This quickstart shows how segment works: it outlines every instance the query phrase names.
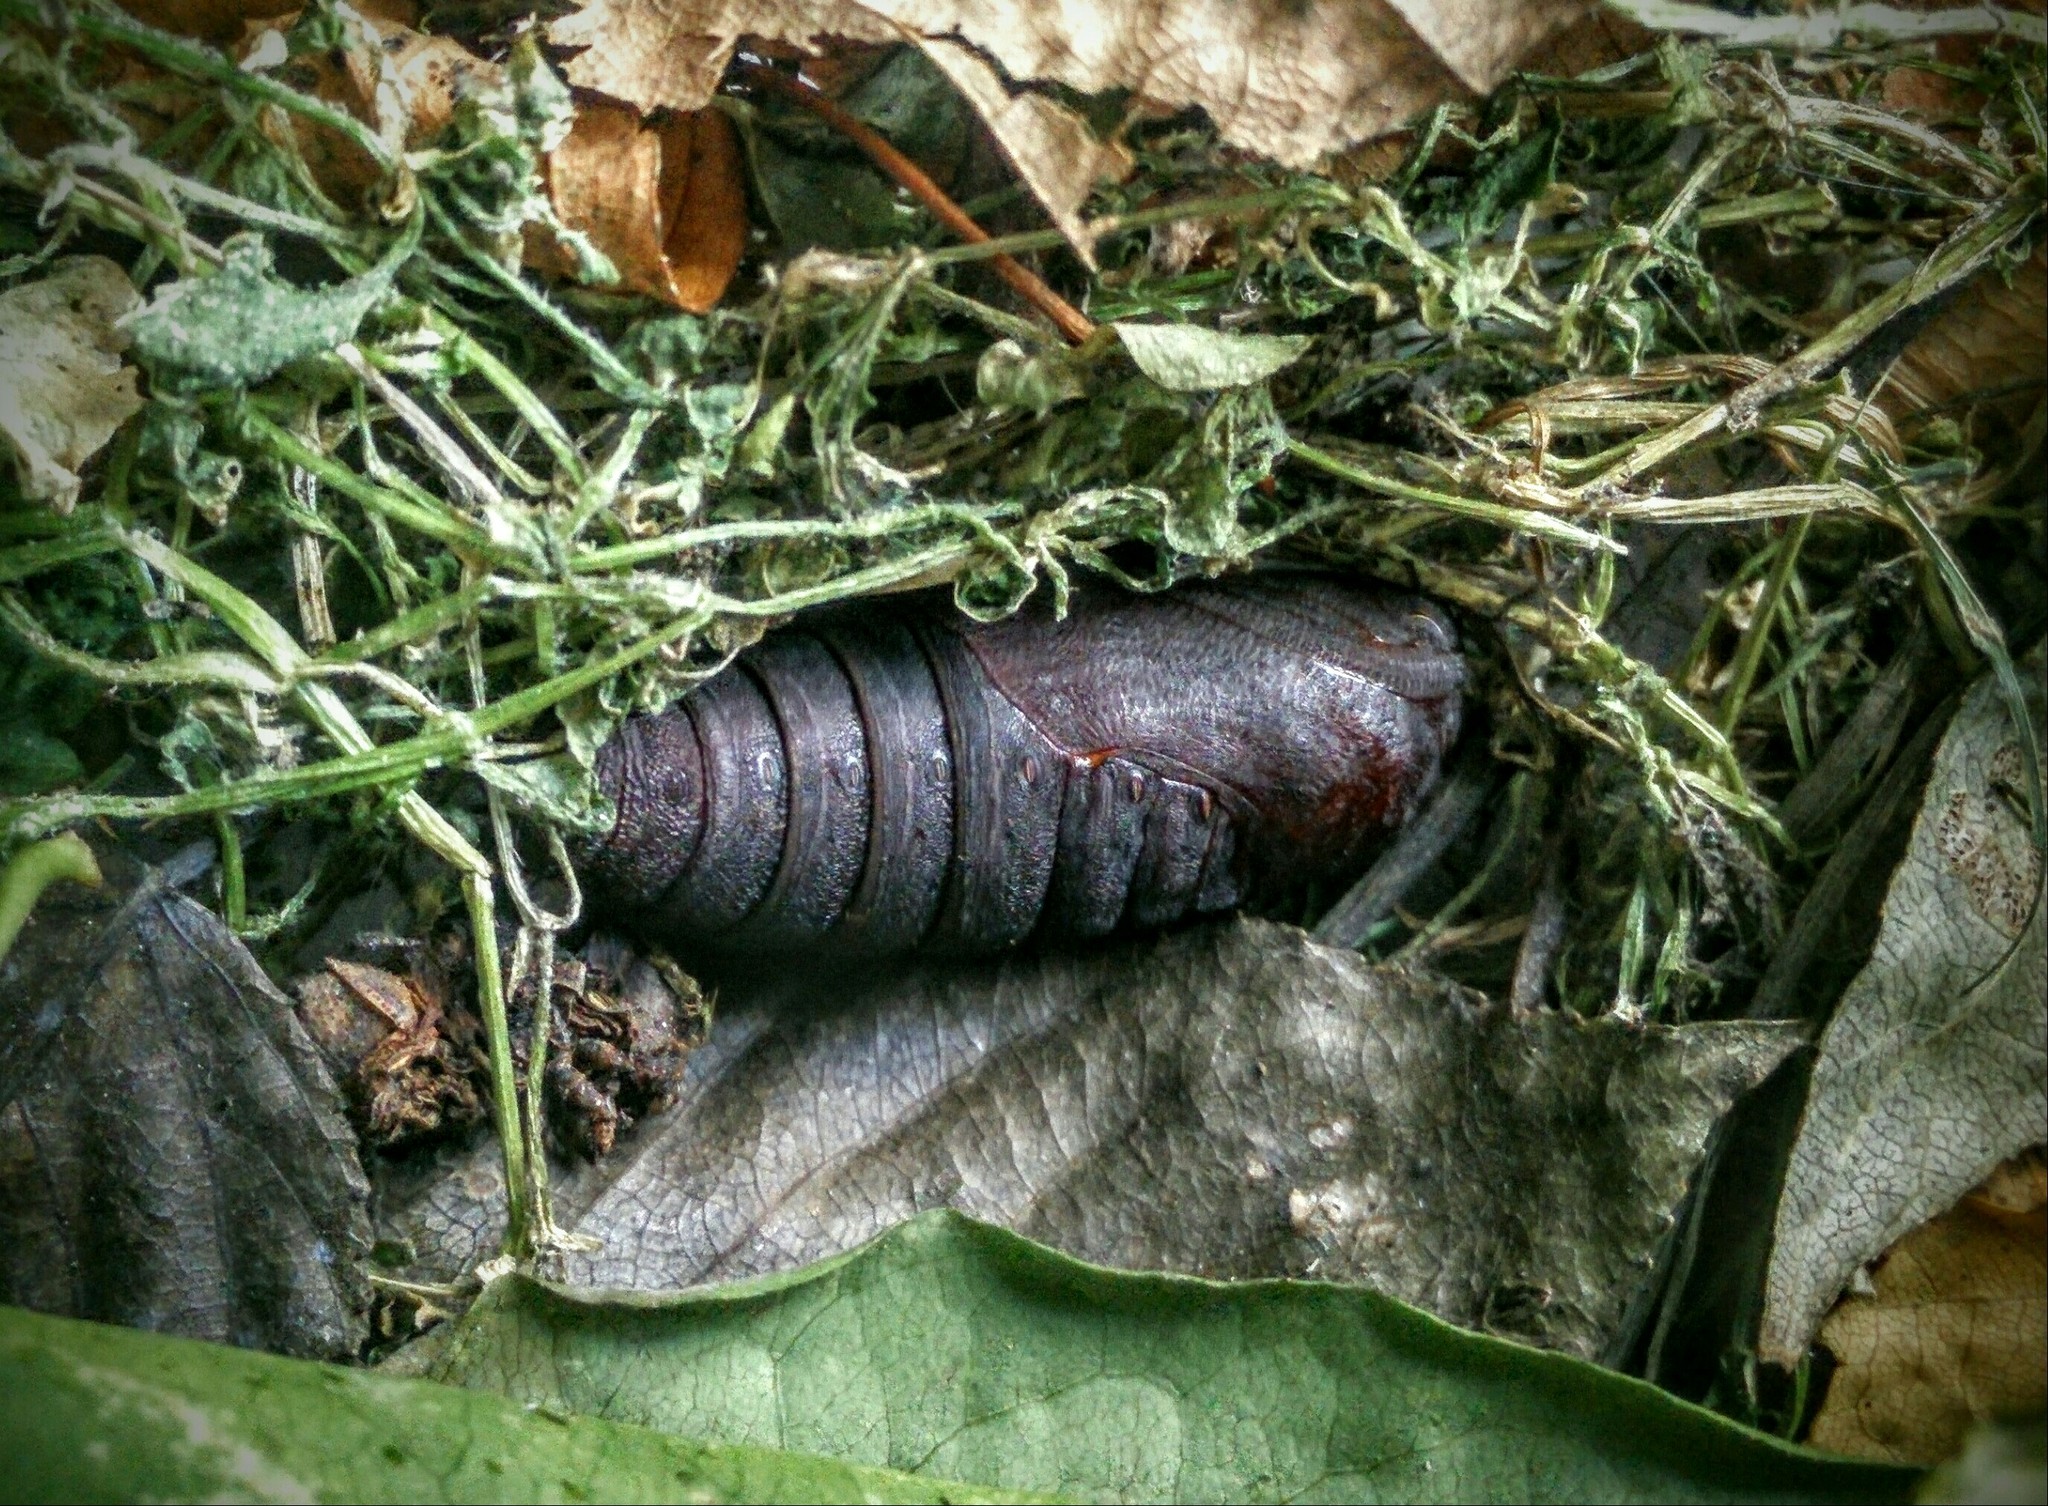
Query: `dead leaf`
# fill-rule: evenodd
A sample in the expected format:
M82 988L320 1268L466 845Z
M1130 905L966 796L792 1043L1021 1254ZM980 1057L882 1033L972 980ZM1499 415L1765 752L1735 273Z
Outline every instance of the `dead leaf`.
M328 958L325 972L309 975L295 983L298 1016L340 1084L354 1121L369 1148L383 1150L482 1121L488 1068L472 1017L464 1014L451 1024L444 1015L444 989L431 968L404 975L342 958Z
M1395 128L1439 101L1492 89L1537 44L1591 8L1581 0L1367 0L1302 5L1293 0L1121 0L1089 6L1085 16L1013 0L975 5L958 0L769 0L741 7L710 0L591 0L550 28L554 43L583 50L568 68L571 81L646 108L697 109L710 100L741 36L813 49L826 37L869 43L914 39L958 83L1055 220L1067 230L1081 174L1115 165L1099 155L1059 166L1079 121L1009 91L968 48L987 57L1015 82L1053 81L1087 95L1125 89L1156 106L1205 108L1225 141L1294 168Z
M1987 675L1969 694L1941 744L1905 857L1892 879L1871 960L1849 985L1823 1038L1776 1222L1758 1348L1760 1357L1790 1368L1803 1356L1820 1319L1856 1270L1982 1180L1998 1163L2038 1140L2048 1112L2048 1047L2042 1039L2042 1001L2048 986L2048 941L2044 941L2040 859L2027 822L2019 740L1994 679ZM2026 679L2034 717L2041 717L2038 658Z
M48 892L0 968L0 1300L44 1311L310 1356L352 1357L363 1337L367 1296L359 1263L368 1255L367 1185L332 1084L290 1006L241 943L213 913L176 890L177 872L149 870L118 853L101 856L110 884L96 892L60 886Z
M724 116L714 109L661 116L649 124L632 108L605 100L580 100L571 134L547 158L549 193L560 222L584 234L618 271L620 289L643 294L694 313L704 313L718 303L744 252L748 230L743 169L736 133ZM529 240L529 259L562 276L574 273L576 257L542 229Z
M141 407L134 370L120 359L126 342L116 325L141 302L122 267L105 257L89 256L58 262L48 277L0 293L0 432L12 447L24 497L67 514L76 503L81 483L78 472Z
M688 1062L678 1103L599 1164L558 1175L556 1212L570 1228L603 1240L601 1252L569 1259L573 1281L658 1290L789 1269L852 1248L912 1214L947 1205L1104 1264L1234 1278L1303 1275L1367 1282L1456 1322L1589 1356L1604 1353L1622 1331L1715 1120L1794 1047L1798 1027L1748 1023L1648 1029L1554 1012L1517 1016L1453 985L1315 944L1291 927L1243 920L1097 951L941 967L856 987L827 980L792 998L723 1001L711 1040ZM500 1180L472 1157L398 1211L388 1232L422 1252L424 1274L451 1274L491 1251Z
M1979 274L1953 303L1907 346L1880 392L1879 401L1896 419L1924 413L1981 395L1986 405L2017 429L2043 400L2048 370L2048 250L2039 249L2008 278L1998 267Z
M2038 1413L2048 1404L2048 1170L2037 1151L2001 1167L1991 1181L1890 1248L1872 1273L1873 1292L1847 1297L1823 1322L1818 1341L1835 1355L1838 1364L1808 1440L1819 1448L1906 1464L1934 1465L1956 1454L1973 1423Z
M450 38L420 33L412 28L410 9L367 1L354 7L341 0L335 12L351 31L351 44L294 59L294 66L310 73L309 93L363 121L395 154L427 143L448 124L463 90L496 84L500 71ZM367 193L381 181L382 170L357 144L327 127L295 118L266 120L266 129L291 130L311 172L329 192ZM297 9L246 29L239 52L245 67L285 55L280 42L300 18Z

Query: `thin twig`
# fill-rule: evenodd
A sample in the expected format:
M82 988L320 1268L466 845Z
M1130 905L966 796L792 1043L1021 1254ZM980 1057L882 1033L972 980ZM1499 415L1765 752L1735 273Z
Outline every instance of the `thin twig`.
M741 64L741 76L812 112L863 150L881 169L918 199L938 219L959 238L970 243L986 243L991 237L934 181L876 130L854 117L826 95L798 79L760 64ZM1094 333L1096 326L1035 274L1005 253L992 257L993 269L1020 295L1045 314L1071 343L1081 344Z

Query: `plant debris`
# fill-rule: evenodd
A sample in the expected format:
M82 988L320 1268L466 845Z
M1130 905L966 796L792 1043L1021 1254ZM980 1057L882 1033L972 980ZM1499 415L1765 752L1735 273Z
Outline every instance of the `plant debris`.
M2048 969L2042 938L2041 861L2025 816L2024 730L2010 721L1996 682L1986 679L1966 697L1935 758L1919 820L1889 893L1870 964L1847 988L1825 1035L1787 1177L1768 1275L1760 1352L1789 1365L1805 1352L1814 1327L1852 1273L1987 1176L1995 1166L2039 1140L2048 1118L2048 1047L2040 1030ZM2039 716L2038 674L2028 675L2029 716Z
M1625 1347L1634 1308L1714 1122L1799 1044L1798 1028L1761 1021L1642 1028L1551 1011L1517 1015L1454 986L1332 949L1271 923L1243 921L1086 953L1015 958L966 969L936 963L859 987L793 985L725 1003L718 1034L690 1069L688 1102L607 1161L555 1183L557 1214L597 1248L567 1258L565 1273L591 1287L667 1290L779 1272L850 1251L918 1212L950 1206L1098 1264L1238 1279L1302 1276L1365 1284L1459 1324L1591 1358ZM385 1237L417 1251L419 1279L448 1279L490 1246L503 1187L460 1165L385 1211Z
M370 1149L387 1150L479 1122L485 1114L482 1089L488 1070L474 1015L446 1012L446 986L435 969L424 967L404 975L340 958L329 958L324 970L297 982L298 1015L341 1085L354 1121Z
M2048 1173L2038 1148L2006 1164L1949 1210L1911 1232L1886 1252L1865 1280L1825 1318L1818 1341L1837 1364L1809 1436L1815 1446L1846 1454L1931 1466L1954 1456L1974 1423L2037 1416L2048 1406L2048 1375L2041 1366L2048 1339Z
M674 967L655 970L665 987L619 977L612 962L567 958L554 962L552 1007L544 1072L550 1125L568 1151L594 1162L612 1153L620 1135L640 1120L668 1108L680 1090L685 1061L707 1036L711 1009L694 981ZM531 974L511 999L515 1009L531 1010L534 979ZM599 957L616 956L616 943L594 943Z
M2006 9L1748 16L1645 0L1585 20L1580 5L1109 5L1085 37L1020 6L738 6L601 0L542 29L444 0L414 15L321 0L251 27L215 7L0 4L0 301L62 307L87 266L105 311L54 354L97 398L50 384L51 363L1 372L0 847L90 826L213 843L217 921L289 976L319 964L354 905L374 930L467 932L474 976L437 999L332 969L335 1033L387 1054L357 1102L394 1133L419 1134L480 1051L514 1257L558 1254L547 1147L595 1155L674 1094L691 1019L643 1020L604 978L556 966L585 924L569 846L611 818L590 770L624 718L669 706L769 628L808 608L920 587L994 620L1042 590L1060 610L1078 572L1142 590L1265 565L1309 566L1425 592L1453 613L1475 665L1472 766L1461 800L1353 894L1308 897L1369 960L1614 1031L1829 1012L1839 935L1871 809L1911 811L1917 742L1889 729L1929 684L1977 682L1969 726L2007 719L2011 753L1952 823L1947 863L2023 971L2040 967L2041 740L2016 666L2048 620L2039 464L2048 426L2039 358L2048 30ZM1707 1365L1752 1392L1757 1356L1792 1364L1844 1276L2014 1148L1985 1142L1817 1261L1779 1240L1808 1290ZM2008 1120L2039 1090L1988 1032L1948 1079L2007 1083L1968 1112ZM1813 1124L1831 1101L1860 1005L1823 1038ZM1787 1229L1870 1169L1859 1165L1788 1202Z
M78 497L81 469L142 406L134 370L119 356L126 343L116 326L140 301L122 268L103 257L81 257L55 266L50 277L0 292L0 367L9 378L0 391L0 429L14 451L22 497L68 513Z

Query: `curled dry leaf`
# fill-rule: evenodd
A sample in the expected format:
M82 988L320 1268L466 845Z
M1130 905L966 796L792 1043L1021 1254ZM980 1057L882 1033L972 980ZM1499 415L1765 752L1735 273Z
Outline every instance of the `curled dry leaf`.
M136 390L136 372L120 359L127 340L116 325L141 302L122 267L104 257L90 256L62 262L46 278L0 293L0 433L11 447L23 495L67 514L78 499L81 468L142 405Z
M430 970L404 975L341 958L329 958L325 970L297 982L298 1015L340 1083L354 1122L371 1148L385 1149L482 1120L486 1063L472 1015L447 1016L444 1009L445 988Z
M1303 5L1290 0L1118 0L1086 6L1086 13L1011 0L974 5L952 0L766 0L739 6L708 0L591 0L550 30L555 43L584 49L568 70L573 81L644 108L699 109L714 93L741 36L811 48L827 37L866 42L915 41L959 86L1059 226L1086 252L1075 216L1093 176L1121 171L1115 149L1076 150L1085 126L1066 110L1002 83L984 57L1017 82L1052 81L1088 95L1126 89L1153 106L1204 108L1226 141L1295 168L1392 129L1436 103L1498 85L1529 50L1591 8L1580 0L1381 0Z
M1849 985L1823 1038L1776 1221L1757 1353L1788 1368L1803 1356L1821 1318L1855 1271L2039 1138L2048 1113L2048 1045L2042 1038L2042 1000L2048 988L2048 942L2044 942L2041 859L2029 830L2020 740L1994 677L1987 675L1968 695L1940 746L1904 859L1892 879L1871 960ZM2041 718L2038 656L2026 676L2033 718Z
M1847 1297L1823 1322L1818 1340L1839 1362L1809 1440L1821 1449L1927 1466L1954 1456L1973 1423L2041 1413L2048 1401L2048 1177L2039 1149L2008 1163L1954 1208L1907 1235L1885 1254L1873 1273L1871 1292Z
M1982 401L2017 429L2048 395L2048 257L2048 250L2040 249L2010 274L1995 266L1978 275L1951 305L1909 344L1891 371L1878 399L1896 419L1972 400Z
M1102 1264L1237 1278L1309 1275L1364 1282L1461 1324L1592 1357L1616 1343L1715 1120L1796 1045L1797 1027L1752 1023L1642 1029L1555 1012L1517 1016L1452 985L1315 944L1293 928L1246 920L1085 953L924 968L855 988L722 1004L718 1030L688 1064L677 1104L602 1162L557 1180L556 1216L604 1248L569 1258L569 1275L589 1284L661 1290L785 1270L850 1250L916 1213L949 1206ZM394 1217L387 1233L421 1251L425 1275L451 1275L487 1253L498 1226L494 1174L479 1160L456 1166Z
M394 153L427 142L450 121L461 91L496 79L498 70L451 39L414 31L410 6L390 3L350 5L340 0L335 13L347 25L350 44L301 57L294 64L311 72L311 93L363 120ZM377 187L382 172L359 146L327 127L296 118L265 117L265 130L291 130L310 170L329 192L365 193ZM283 59L282 37L299 18L297 9L246 29L240 51L245 68Z
M561 223L584 234L614 264L622 290L641 293L690 312L703 313L718 303L744 252L748 228L742 159L735 131L723 115L713 108L643 120L638 110L612 101L581 100L570 135L548 156L547 171L550 198ZM562 276L574 272L575 256L548 231L537 226L529 239L528 259Z
M562 227L585 236L619 274L618 287L699 314L715 306L739 264L748 230L742 158L732 125L712 110L660 115L651 121L614 101L581 99L571 130L545 161L550 200ZM362 119L397 150L426 146L448 125L465 93L503 88L502 70L448 38L421 34L384 9L366 7L367 14L352 13L368 43L305 61L314 70L316 95ZM376 186L379 171L360 148L323 126L296 124L301 150L324 186L361 193ZM554 275L575 275L580 260L550 229L535 225L527 239L527 260ZM261 58L296 17L287 15L263 28L251 28L243 56Z

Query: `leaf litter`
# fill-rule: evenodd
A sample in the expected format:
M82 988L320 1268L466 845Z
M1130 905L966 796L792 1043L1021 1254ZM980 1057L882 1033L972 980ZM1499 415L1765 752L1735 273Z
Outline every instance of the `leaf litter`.
M1986 679L1966 697L1935 758L1923 805L1904 859L1894 876L1870 963L1848 986L1821 1041L1820 1052L1778 1214L1761 1331L1761 1353L1787 1363L1803 1353L1822 1314L1856 1270L1986 1177L1999 1163L2039 1142L2048 1116L2048 1046L2041 1027L2048 968L2042 940L2041 861L2024 816L2021 740L1994 682ZM2031 712L2038 716L2039 690L2030 677Z
M693 1058L676 1108L617 1155L555 1184L558 1218L599 1248L570 1258L564 1274L591 1287L660 1291L789 1270L851 1250L916 1213L948 1206L1102 1265L1226 1278L1303 1275L1365 1284L1457 1323L1595 1359L1614 1348L1715 1120L1799 1043L1796 1027L1734 1022L1645 1030L1553 1012L1516 1017L1455 986L1380 968L1267 923L1247 922L1078 958L1050 956L967 970L932 968L857 990L802 988L743 1003L728 991L711 1044ZM501 1215L474 1166L386 1214L385 1237L413 1246L429 1279L455 1276L488 1251Z
M1663 19L1694 44L1563 9L1116 7L1085 37L1006 9L766 7L740 15L604 0L551 34L323 3L244 33L213 14L185 18L239 58L90 5L61 49L16 5L4 40L8 293L29 292L73 246L118 257L155 313L140 329L147 402L83 468L71 516L13 508L0 549L10 693L32 707L2 818L11 846L87 821L211 823L220 916L285 973L335 952L321 926L383 885L382 927L465 929L511 1250L565 1260L577 1193L670 1141L660 1115L550 1191L552 1008L535 1010L570 904L548 842L603 821L589 759L625 714L667 705L767 627L808 606L906 586L949 587L962 611L993 618L1084 570L1143 587L1284 558L1427 590L1472 627L1498 801L1466 804L1425 858L1392 852L1351 908L1377 989L1513 994L1510 1034L1596 1020L1569 1041L1707 1039L1769 993L1782 928L1897 751L1878 729L1904 643L1992 675L1987 702L2018 704L2010 650L2040 633L2039 382L1994 332L2039 300L2039 37L1971 10L1868 36L1840 18L1820 41L1743 38L1682 6ZM1645 1272L1578 1310L1585 1274L1524 1283L1566 1348L1622 1348L1670 1255L1663 1228L1726 1099L1778 1046L1694 1062L1710 1080L1595 1263ZM2038 745L2021 735L2015 784L2025 820L1969 860L2014 864L2041 835ZM648 119L565 87L557 69L624 102L705 112ZM1286 1228L1343 1224L1305 1182ZM578 122L618 145L571 173ZM1807 1332L1842 1276L1812 1267ZM519 922L508 971L498 942L501 893ZM1514 1261L1495 1257L1470 1289L1502 1290ZM732 1083L714 1031L703 1080ZM700 175L700 141L738 147ZM1770 1352L1805 1368L1797 1332Z

